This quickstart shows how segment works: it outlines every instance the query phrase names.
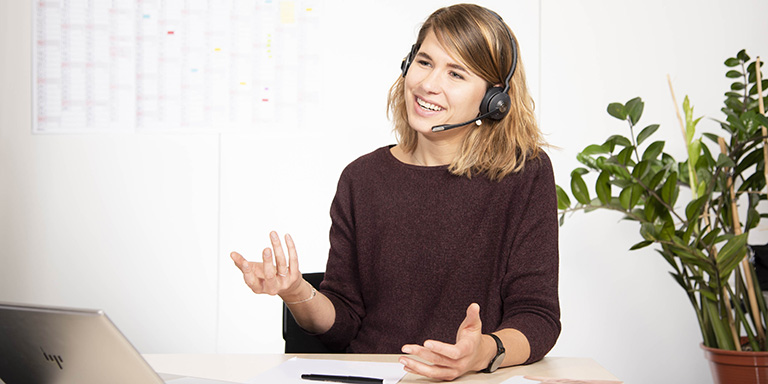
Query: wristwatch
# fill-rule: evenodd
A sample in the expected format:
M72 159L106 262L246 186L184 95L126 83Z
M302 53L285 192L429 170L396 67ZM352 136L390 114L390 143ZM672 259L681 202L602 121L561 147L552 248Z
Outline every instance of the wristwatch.
M487 335L491 336L495 340L497 347L497 352L493 359L489 363L488 367L479 372L486 373L490 373L494 372L499 368L503 361L505 357L505 349L502 342L499 337L492 333Z

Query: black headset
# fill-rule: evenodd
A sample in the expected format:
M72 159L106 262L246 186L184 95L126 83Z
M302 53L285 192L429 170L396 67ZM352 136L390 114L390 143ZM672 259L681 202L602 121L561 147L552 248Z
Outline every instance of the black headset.
M484 118L489 118L495 120L501 120L508 114L511 101L508 92L510 88L510 82L517 65L518 55L516 42L511 32L502 19L496 12L484 8L490 13L500 20L506 31L510 40L512 49L512 65L508 74L504 82L504 86L493 86L488 88L480 104L480 114L475 118L467 122L456 124L446 124L433 127L432 131L437 132L467 125ZM409 53L403 60L401 64L402 77L405 77L420 47L415 44L413 44Z

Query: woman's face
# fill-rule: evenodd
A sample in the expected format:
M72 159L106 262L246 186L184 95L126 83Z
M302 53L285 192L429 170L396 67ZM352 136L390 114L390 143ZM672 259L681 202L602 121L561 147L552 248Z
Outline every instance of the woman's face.
M405 91L406 109L410 126L417 131L424 134L431 133L431 128L435 125L460 123L474 118L478 115L480 103L488 87L486 81L469 71L468 67L461 62L452 58L438 41L434 33L430 31L424 40L409 69L405 78Z

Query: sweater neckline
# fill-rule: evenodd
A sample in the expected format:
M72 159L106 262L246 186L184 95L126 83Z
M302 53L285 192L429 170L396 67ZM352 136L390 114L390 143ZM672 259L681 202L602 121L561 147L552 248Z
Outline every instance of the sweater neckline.
M429 171L444 171L448 169L448 165L442 165L428 166L405 163L397 158L392 154L391 149L397 144L391 144L381 148L381 150L385 152L385 156L392 162L399 166L407 168L412 170Z

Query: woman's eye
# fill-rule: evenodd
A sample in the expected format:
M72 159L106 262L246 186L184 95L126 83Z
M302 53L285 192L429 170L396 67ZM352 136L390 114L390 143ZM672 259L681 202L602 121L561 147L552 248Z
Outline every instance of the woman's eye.
M451 77L462 80L465 78L460 74L456 72L451 71L450 74Z
M419 65L424 66L431 66L431 63L425 60L419 60L418 63Z

